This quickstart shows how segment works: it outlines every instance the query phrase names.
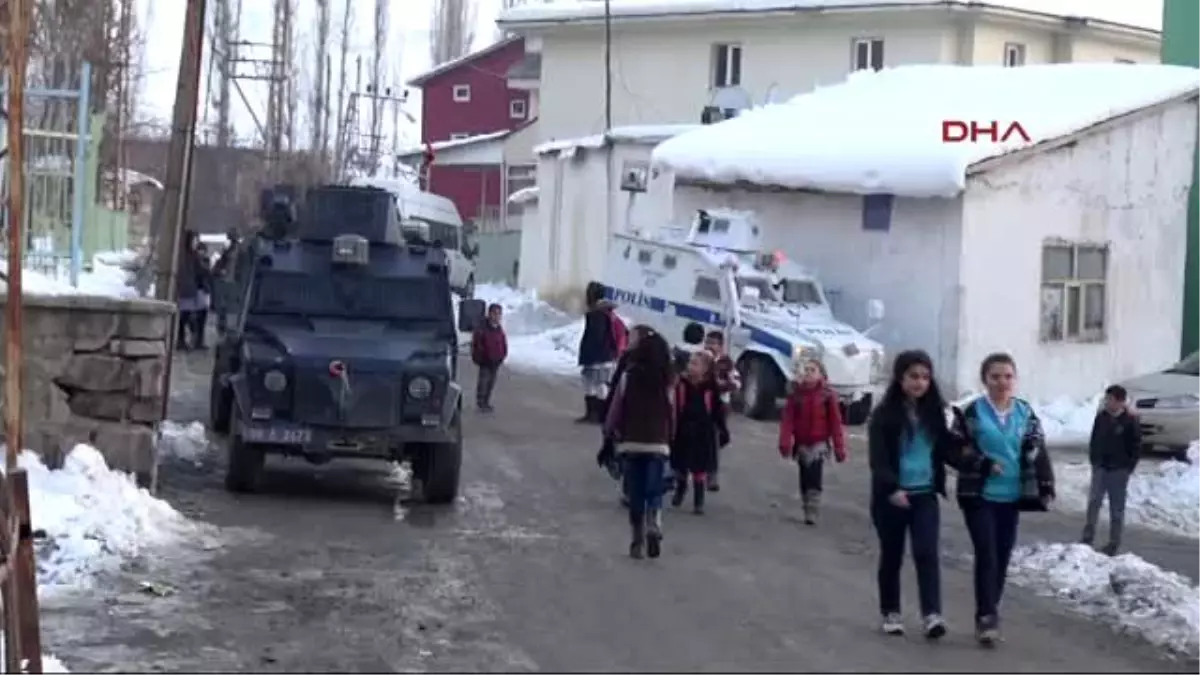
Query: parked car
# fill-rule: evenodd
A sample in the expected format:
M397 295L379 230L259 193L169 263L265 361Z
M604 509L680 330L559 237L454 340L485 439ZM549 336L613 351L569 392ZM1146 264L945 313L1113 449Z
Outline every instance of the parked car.
M1175 455L1185 457L1187 448L1190 443L1200 438L1200 352L1192 354L1165 370L1136 377L1119 383L1126 388L1140 422L1144 445L1147 450L1165 449Z

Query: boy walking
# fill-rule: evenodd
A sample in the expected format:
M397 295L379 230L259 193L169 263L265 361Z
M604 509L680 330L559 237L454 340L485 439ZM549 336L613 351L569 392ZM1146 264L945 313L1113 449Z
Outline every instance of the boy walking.
M1101 550L1108 555L1115 555L1120 547L1124 523L1124 512L1128 482L1140 457L1141 435L1139 422L1127 408L1127 391L1117 384L1106 388L1103 409L1096 415L1089 444L1089 458L1091 466L1091 480L1082 543L1093 544L1100 507L1106 495L1109 501L1109 543Z
M479 368L476 393L477 408L482 412L492 412L493 408L490 402L499 369L507 356L507 339L501 323L503 310L499 304L494 303L488 306L486 322L474 332L472 343L472 360Z

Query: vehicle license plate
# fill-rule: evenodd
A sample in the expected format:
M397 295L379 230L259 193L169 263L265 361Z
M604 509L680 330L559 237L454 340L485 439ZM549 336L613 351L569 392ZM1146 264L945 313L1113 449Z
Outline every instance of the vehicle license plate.
M304 444L311 441L312 436L311 429L268 426L250 427L244 429L243 435L246 441L257 443L284 444Z

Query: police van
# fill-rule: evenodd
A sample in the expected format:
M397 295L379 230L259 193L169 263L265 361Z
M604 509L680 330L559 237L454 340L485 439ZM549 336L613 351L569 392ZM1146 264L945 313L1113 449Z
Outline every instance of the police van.
M880 344L833 316L820 281L799 265L776 253L762 252L758 228L751 213L701 209L685 233L656 235L618 234L611 238L602 280L607 297L618 304L618 313L631 324L646 324L673 340L680 340L684 327L692 321L723 332L742 379L741 404L746 415L761 420L772 414L798 364L809 359L821 360L828 373L830 386L839 394L847 424L862 424L871 410L874 386L883 376L884 352ZM873 322L882 319L882 302L871 301L868 313Z

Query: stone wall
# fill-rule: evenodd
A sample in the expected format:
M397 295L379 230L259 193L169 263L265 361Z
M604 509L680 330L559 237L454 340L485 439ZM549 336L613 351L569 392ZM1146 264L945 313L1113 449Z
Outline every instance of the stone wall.
M90 443L100 450L111 467L134 473L143 485L153 485L156 463L156 426L162 418L168 338L175 305L151 300L80 296L25 296L24 301L24 376L22 397L25 447L39 453L50 467L58 466L67 452L78 443ZM5 319L0 309L0 328ZM0 306L7 299L0 294Z

